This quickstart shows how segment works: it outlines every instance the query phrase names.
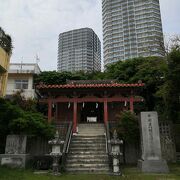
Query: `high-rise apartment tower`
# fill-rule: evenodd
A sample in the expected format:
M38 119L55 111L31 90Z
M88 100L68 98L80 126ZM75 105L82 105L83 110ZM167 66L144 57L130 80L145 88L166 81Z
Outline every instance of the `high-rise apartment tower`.
M78 29L62 33L59 35L58 50L58 71L62 72L63 71L68 71L72 72L77 71L81 71L81 70L86 72L99 71L101 70L101 44L99 39L92 29L88 28L81 28L83 29Z
M160 10L159 0L102 0L103 22L103 28L104 62L104 66L118 61L136 57L157 56L162 56L163 52L163 38L161 17Z

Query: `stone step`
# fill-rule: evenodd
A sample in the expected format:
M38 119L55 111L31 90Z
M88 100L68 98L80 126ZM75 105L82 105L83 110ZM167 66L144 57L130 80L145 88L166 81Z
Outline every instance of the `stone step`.
M108 158L104 158L106 159L67 159L67 161L65 161L69 164L70 163L77 163L92 164L96 164L101 163L99 164L107 163L108 165Z
M105 154L107 153L103 150L98 150L100 151L69 151L69 155L73 155L71 154L76 155L94 155Z
M108 174L109 172L109 168L91 168L86 167L82 168L66 168L67 173L68 172L71 172L73 174L80 174L78 173L83 174L88 174L86 173L91 174L91 173L94 174Z
M80 134L76 136L78 136L91 137L101 135L103 134L91 134L85 133L87 134Z
M104 124L102 123L81 123L77 125L79 126L77 127L84 127L82 126L89 127L104 127Z
M104 141L98 141L100 142L96 141L93 141L95 142L91 141L90 142L88 141L74 141L70 144L73 145L98 145L96 146L101 145L106 145L106 142Z
M108 155L106 154L96 154L98 153L92 154L70 154L69 152L67 159L101 159L108 158Z
M95 141L91 140L85 140L81 139L83 140L74 140L70 143L73 144L106 144L106 141L104 140L93 140Z
M98 150L96 151L101 150L106 150L106 146L105 145L99 146L85 146L81 145L77 146L76 145L72 145L72 147L71 145L69 149L72 150L77 150L75 151L80 150L78 151L88 150L89 149L90 151L94 151Z
M79 124L79 130L78 134L73 136L72 139L66 161L66 169L68 172L75 173L98 173L102 174L110 172L109 171L108 156L106 152L106 145L104 129L104 125L102 124Z
M78 126L78 130L83 129L89 129L87 130L92 129L103 129L104 131L105 127L103 126Z
M106 147L80 147L76 146L78 147L72 147L68 150L71 152L72 151L106 151Z
M77 146L79 145L74 145L70 146L70 148L68 149L73 150L78 150L80 151L85 150L89 150L87 149L92 150L96 151L97 149L97 151L100 150L106 150L106 146L104 145L93 146L92 144L92 146L86 145L80 144L82 145Z
M85 130L91 131L91 130L104 131L105 131L105 128L103 127L78 127L78 131Z
M101 132L105 131L105 129L100 127L80 127L82 128L78 128L78 132L86 130L89 131L97 131Z
M97 139L89 137L90 138L85 137L87 138L81 138L83 137L77 138L79 137L74 138L73 136L71 143L76 142L87 142L91 143L102 142L106 142L105 139L106 138L97 138Z
M94 131L82 130L84 131L80 131L79 130L78 135L83 135L81 134L85 135L85 134L89 135L89 134L97 136L98 135L104 135L104 131L96 131L92 130Z
M108 164L104 163L100 164L101 163L96 164L92 164L86 163L87 164L81 163L69 163L65 166L68 168L109 168Z
M87 130L89 129L85 130L86 129L78 131L79 136L81 134L92 134L92 135L94 134L97 135L95 134L100 135L104 135L104 130L100 131L96 130Z
M76 135L71 138L74 140L82 140L80 139L87 140L105 140L105 136L104 135L96 136L86 136Z
M106 143L102 143L94 144L95 143L89 144L78 143L74 143L70 145L70 148L74 147L74 148L78 147L82 147L83 149L83 147L90 148L98 147L99 149L99 147L104 148L106 147Z
M78 135L86 135L84 134L90 135L90 133L93 137L93 135L96 136L100 135L104 135L104 131L100 132L96 131L87 131L89 132L85 131L82 131L78 132Z
M96 151L92 150L86 150L78 151L74 150L76 151L69 151L70 156L72 154L74 154L79 155L77 154L82 155L84 154L85 155L95 155L106 154L106 151L104 150L100 150Z
M82 128L87 129L105 129L105 127L103 126L90 126L80 125L79 124L78 129L84 129Z
M90 129L94 130L93 129L101 130L105 130L105 128L101 126L97 127L99 126L87 126L89 127L83 126L78 126L78 130L84 130L82 129L92 130Z

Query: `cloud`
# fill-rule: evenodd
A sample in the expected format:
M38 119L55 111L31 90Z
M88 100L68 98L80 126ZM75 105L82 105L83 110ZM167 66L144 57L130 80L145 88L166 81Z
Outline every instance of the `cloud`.
M180 34L180 23L179 19L180 13L180 1L178 0L160 0L160 2L162 18L163 29L165 34Z
M0 25L6 32L12 36L14 49L12 57L10 62L19 62L23 59L23 62L35 62L36 53L40 58L40 66L42 70L55 70L57 67L57 60L58 38L59 33L77 28L88 27L92 28L97 34L102 41L102 25L101 0L25 0L0 0ZM163 23L164 32L169 33L180 33L180 23L179 19L180 0L160 0Z

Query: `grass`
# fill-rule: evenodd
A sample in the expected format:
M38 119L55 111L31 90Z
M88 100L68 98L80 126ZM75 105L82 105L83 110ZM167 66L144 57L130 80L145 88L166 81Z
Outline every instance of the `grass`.
M130 180L180 180L180 165L174 164L175 165L170 165L170 173L168 174L144 174L140 172L137 168L133 167L125 167L122 169L123 173L123 175L122 177L118 177L107 175L82 175L80 174L76 175L64 174L58 177L53 176L49 174L43 175L38 175L33 173L33 171L29 170L11 169L4 167L0 167L0 180L117 180L121 179Z

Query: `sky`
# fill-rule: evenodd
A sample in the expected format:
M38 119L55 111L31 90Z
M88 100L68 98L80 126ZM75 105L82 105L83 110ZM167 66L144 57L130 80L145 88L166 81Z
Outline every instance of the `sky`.
M58 35L63 32L74 29L86 27L92 28L99 37L102 43L102 15L101 0L0 0L0 25L5 31L8 34L12 37L14 49L13 48L13 53L11 58L11 62L35 63L37 55L40 60L39 65L42 70L56 70L57 68L58 39ZM169 35L180 34L180 0L160 0L161 12L163 27L163 31L165 35Z

